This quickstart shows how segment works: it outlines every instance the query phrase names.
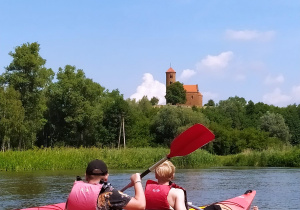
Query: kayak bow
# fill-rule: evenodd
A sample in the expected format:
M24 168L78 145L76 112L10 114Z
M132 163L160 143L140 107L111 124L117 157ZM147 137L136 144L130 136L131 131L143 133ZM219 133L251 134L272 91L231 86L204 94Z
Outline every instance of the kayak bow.
M254 190L247 190L244 194L230 199L218 202L212 204L199 207L200 209L204 209L207 206L214 205L218 205L222 207L222 209L239 210L249 210L251 206L253 200L256 194L256 191ZM189 210L193 210L196 208L192 208Z

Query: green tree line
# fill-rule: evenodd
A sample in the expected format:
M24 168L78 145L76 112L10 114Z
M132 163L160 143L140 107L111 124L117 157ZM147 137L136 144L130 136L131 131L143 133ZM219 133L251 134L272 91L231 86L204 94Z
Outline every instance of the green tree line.
M60 67L56 73L50 68L45 68L46 60L39 55L40 45L36 42L22 44L9 53L13 61L5 68L5 72L0 75L0 136L1 150L24 150L36 147L50 147L59 146L116 148L125 146L123 140L125 135L126 147L149 147L168 146L177 135L195 123L203 124L212 130L216 137L215 141L204 147L211 153L222 155L235 154L247 149L262 150L269 148L281 148L287 146L296 146L300 144L300 106L295 104L284 107L277 107L261 103L255 103L236 96L216 103L210 99L203 109L195 107L190 108L169 105L163 106L157 106L158 98L149 99L145 96L139 101L124 98L118 89L110 91L101 85L86 77L84 71L71 65Z

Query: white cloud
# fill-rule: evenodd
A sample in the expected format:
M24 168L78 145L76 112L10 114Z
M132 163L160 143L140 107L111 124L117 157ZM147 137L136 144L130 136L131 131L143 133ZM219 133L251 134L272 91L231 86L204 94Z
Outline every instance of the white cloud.
M243 30L239 31L231 30L227 30L225 34L228 39L237 40L248 41L252 40L267 41L271 40L275 35L275 32L273 31L269 31L261 32L254 30Z
M277 77L272 77L269 75L267 76L264 82L264 83L268 85L277 84L282 84L284 82L284 78L283 75L279 74L281 75L275 76Z
M273 92L265 94L263 97L263 102L269 104L271 104L277 106L284 106L288 105L292 98L291 96L286 95L282 94L280 89L278 88L276 88Z
M129 97L132 99L134 99L134 98L138 101L142 99L144 97L142 96L147 96L149 100L153 97L157 97L159 100L159 104L166 104L165 96L166 92L166 88L165 84L161 83L153 78L153 76L149 73L145 73L143 77L143 83L139 86L137 88L136 93L135 93Z
M207 68L214 70L218 70L226 68L228 66L229 62L232 58L233 56L233 52L229 51L225 52L224 52L216 56L209 55L205 58L201 60L201 62L197 64L197 67L198 69Z
M196 71L190 69L187 69L183 70L183 71L180 76L181 81L182 80L186 80L195 75L196 73Z

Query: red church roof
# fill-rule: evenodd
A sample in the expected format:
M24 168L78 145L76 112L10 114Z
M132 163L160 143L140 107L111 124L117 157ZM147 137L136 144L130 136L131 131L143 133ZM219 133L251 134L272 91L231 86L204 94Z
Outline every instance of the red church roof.
M170 67L166 72L166 73L171 72L175 72L175 70Z
M198 85L183 85L183 86L187 93L188 92L198 92Z

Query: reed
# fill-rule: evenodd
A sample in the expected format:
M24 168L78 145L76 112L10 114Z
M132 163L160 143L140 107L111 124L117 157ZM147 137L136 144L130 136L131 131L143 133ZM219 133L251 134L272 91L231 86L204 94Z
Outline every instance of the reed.
M221 161L223 166L243 166L266 167L300 167L300 149L298 148L284 148L286 149L278 150L270 149L264 150L260 152L259 151L255 151L247 150L239 154L220 157L220 161Z
M85 169L88 162L94 159L101 159L106 162L110 169L124 169L145 168L145 166L149 166L160 159L168 153L168 149L162 148L143 148L113 149L103 148L105 149L93 148L81 148L77 149L73 148L50 148L38 149L36 148L32 150L22 151L9 151L0 153L0 170L11 171L22 171L45 170L83 169Z
M96 158L104 160L110 169L145 169L151 166L169 153L169 149L165 148L137 148L115 149L104 148L104 149L94 148L76 148L58 147L56 148L37 148L25 151L12 151L0 152L0 170L5 171L24 171L47 170L68 170L77 169L84 170L88 162ZM260 152L258 151L247 150L239 154L224 156L219 156L211 154L204 150L198 150L184 157L175 157L171 159L177 168L195 168L223 166L246 166L269 167L300 167L300 148L286 148L281 150L268 149Z
M215 155L213 155L204 150L197 150L189 155L182 157L176 157L172 159L172 161L176 166L178 168L197 168L210 167L221 166L220 164L219 157Z

